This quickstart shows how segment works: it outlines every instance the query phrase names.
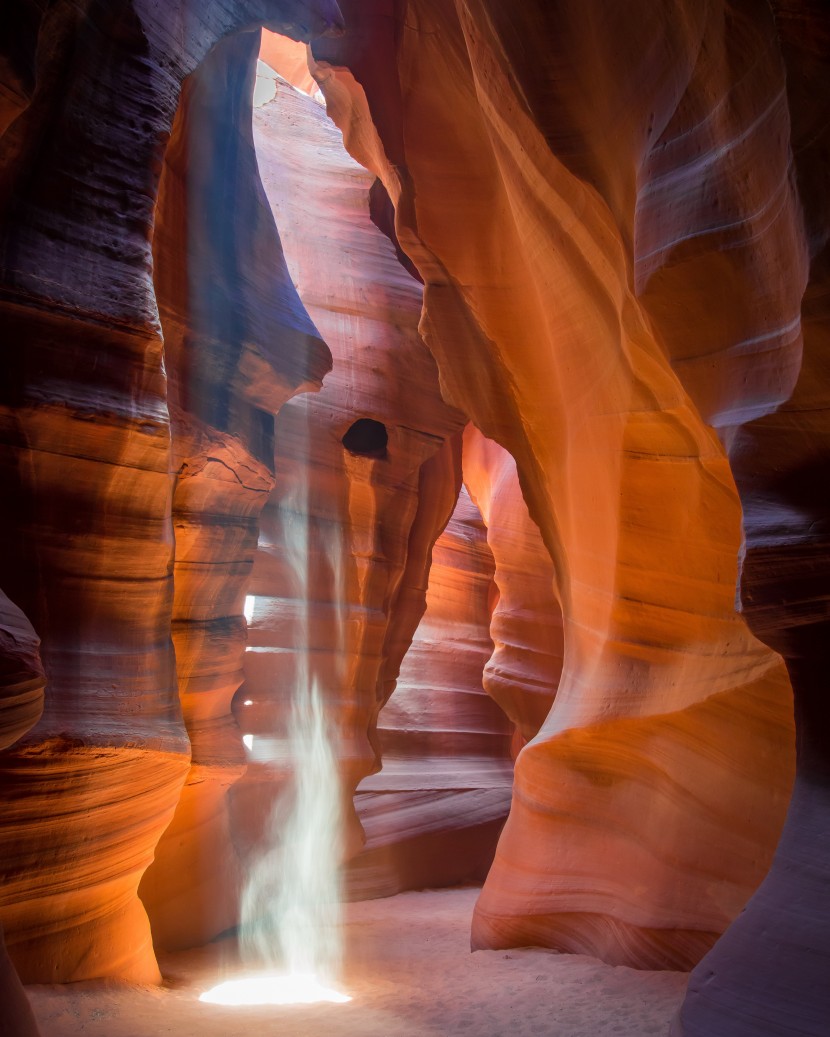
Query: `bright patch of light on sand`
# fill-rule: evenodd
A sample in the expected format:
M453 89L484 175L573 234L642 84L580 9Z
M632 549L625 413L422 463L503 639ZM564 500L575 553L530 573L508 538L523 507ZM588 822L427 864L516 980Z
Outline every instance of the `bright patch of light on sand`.
M250 734L243 734L242 741L246 748L250 751L253 749L254 735L249 733Z
M247 623L250 625L253 618L256 599L256 595L247 595L245 599L243 613Z
M200 1002L223 1005L271 1005L310 1004L322 1002L343 1003L351 1001L349 996L321 984L314 975L300 974L287 975L266 974L222 982L199 997Z

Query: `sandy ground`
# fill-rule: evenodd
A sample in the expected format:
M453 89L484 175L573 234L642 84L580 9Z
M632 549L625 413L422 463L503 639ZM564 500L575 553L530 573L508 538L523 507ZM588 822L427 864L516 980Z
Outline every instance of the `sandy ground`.
M160 963L168 985L157 988L98 983L29 987L29 994L44 1037L82 1034L86 1037L150 1037L174 1033L178 1037L384 1037L604 1037L642 1037L665 1034L686 990L685 973L646 973L610 967L588 957L563 955L536 949L469 953L469 923L477 889L407 893L387 899L347 905L346 966L342 988L354 998L349 1004L255 1008L223 1007L199 1003L198 994L233 973L234 942L226 939L196 950L166 957Z

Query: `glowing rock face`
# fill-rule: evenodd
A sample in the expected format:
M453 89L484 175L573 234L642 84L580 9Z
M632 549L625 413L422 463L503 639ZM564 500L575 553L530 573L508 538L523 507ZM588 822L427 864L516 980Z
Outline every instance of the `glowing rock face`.
M443 395L515 458L524 497L555 564L562 605L565 652L555 705L540 731L517 759L513 807L472 926L475 948L535 943L649 969L692 965L734 918L766 871L781 826L792 774L790 693L781 660L753 638L735 608L742 512L723 445L700 415L720 424L779 402L792 386L792 327L803 287L798 208L787 175L786 147L765 148L770 162L757 182L722 172L734 187L727 212L721 195L695 210L692 191L677 190L670 229L650 201L676 184L691 183L700 153L716 166L728 143L787 141L783 80L767 23L746 27L748 50L724 38L720 6L679 5L690 20L669 18L666 8L640 3L637 34L606 5L599 37L582 37L582 5L526 2L509 9L491 2L451 5L415 0L407 7L420 29L397 38L356 0L344 0L351 36L316 43L328 108L352 151L375 170L397 205L397 235L425 281L422 332L439 366ZM737 126L706 118L703 125L724 138L686 150L700 112L734 108L702 90L700 82L732 83L732 49L747 56L739 83L754 90ZM725 266L737 290L695 297L695 313L721 302L712 355L697 361L683 334L691 294L701 284L722 284ZM689 274L679 286L669 274L695 246L709 252ZM767 327L775 362L767 367L746 349ZM738 327L728 325L738 287L750 301ZM770 209L778 219L757 227L754 212ZM740 224L754 261L733 241ZM765 193L770 179L781 185L780 198ZM721 373L729 371L730 394L721 394Z
M192 765L172 822L160 840L139 892L150 918L155 946L173 949L200 944L237 923L240 871L230 832L226 791L244 773L246 758L230 713L231 700L242 679L242 659L246 635L245 613L254 603L244 598L249 567L256 547L258 518L273 485L272 462L263 448L251 404L275 414L296 380L284 379L284 363L274 352L265 354L264 338L280 325L272 307L279 298L286 305L281 319L313 332L285 273L277 236L269 215L254 203L259 176L250 134L251 98L247 91L227 91L226 79L253 71L257 39L238 35L217 46L185 85L162 172L154 238L155 284L164 341L175 484L171 510L175 529L172 623L180 703L192 750ZM219 154L234 157L232 188L226 171L222 181L241 207L228 214L233 240L216 250L217 223L207 218L194 224L187 220L188 205L213 213ZM219 295L205 289L205 284L223 284L253 350L235 352ZM218 413L215 371L222 370L223 390L234 401L229 413ZM325 370L327 352L317 336L306 340L319 361L318 376ZM252 363L258 369L253 401L248 370ZM277 336L283 344L291 340L291 330L282 324ZM232 372L226 367L232 356L237 360Z
M512 783L511 740L514 726L482 687L482 671L493 646L489 634L493 596L493 561L481 515L463 486L452 517L433 549L425 613L402 665L397 685L377 722L384 767L360 783L354 802L366 836L365 850L348 864L349 898L386 896L399 891L483 879L491 863L498 836L509 808Z
M254 734L254 750L246 776L234 788L231 798L235 838L246 858L287 775L264 763L265 737L282 736L289 712L288 693L304 665L319 677L329 717L338 729L338 767L348 791L377 766L374 727L380 702L391 693L398 666L423 610L430 548L451 513L458 490L448 439L462 427L462 416L441 400L435 364L418 334L422 289L398 262L393 245L370 220L367 201L374 179L345 153L340 134L317 104L280 80L274 100L254 112L254 140L266 195L274 212L291 275L313 321L331 349L336 362L320 393L288 401L276 420L276 486L261 516L259 546L248 591L255 598L245 658L245 682L233 707L244 732ZM306 618L297 576L287 561L288 526L300 513L307 522L310 611ZM385 444L355 443L349 434L357 422L368 420L386 436ZM345 805L346 855L357 850L361 836L348 794ZM337 672L336 627L344 621L345 671ZM344 563L337 579L328 554L339 543ZM290 499L296 486L307 483L307 499L301 504Z
M196 941L229 925L222 898L228 885L217 866L194 873L190 863L231 857L223 790L245 763L227 708L241 672L246 537L255 536L255 480L261 483L262 434L282 399L323 376L327 354L280 271L277 232L258 216L256 163L240 139L247 60L233 60L216 74L214 43L223 38L237 58L248 44L235 31L250 22L244 5L206 2L184 33L176 28L187 5L175 1L138 10L107 9L101 34L81 11L61 25L35 14L13 46L24 69L42 44L60 67L69 52L78 56L60 87L34 90L34 80L7 91L7 61L0 61L0 126L15 125L0 141L0 163L9 207L0 234L15 262L0 261L2 341L20 341L24 364L5 373L0 498L21 505L3 508L0 584L38 631L50 691L42 722L4 758L2 915L11 955L29 980L69 981L109 975L142 983L160 980L145 909L135 890L165 828L167 845L155 854L154 922L169 919L172 937ZM210 158L217 133L235 168L220 173L228 197L253 207L247 214L209 203L219 165ZM173 125L182 80L199 66L209 74L189 79L189 138ZM209 373L220 371L223 418L205 406L216 395ZM55 187L84 178L84 203ZM151 38L156 48L137 79L131 71ZM223 245L217 252L213 214L222 209ZM56 227L65 229L74 244L55 250ZM269 9L288 7L307 25L309 12L277 0ZM26 169L28 148L38 151L38 173ZM207 832L210 850L190 852ZM148 117L136 120L125 113L146 108ZM192 343L204 363L190 365ZM67 132L78 147L59 143Z
M315 976L304 974L284 975L266 974L259 976L252 976L223 982L202 994L198 1000L207 1003L229 1006L310 1004L324 1002L345 1003L351 1000L349 996L330 988L323 986Z
M463 468L465 484L481 511L487 530L487 541L495 562L494 580L498 593L489 630L495 649L484 670L483 687L516 724L520 737L517 748L536 735L551 709L562 670L563 652L562 611L558 600L554 568L536 524L531 519L521 491L514 459L494 441L486 439L472 424L464 432Z

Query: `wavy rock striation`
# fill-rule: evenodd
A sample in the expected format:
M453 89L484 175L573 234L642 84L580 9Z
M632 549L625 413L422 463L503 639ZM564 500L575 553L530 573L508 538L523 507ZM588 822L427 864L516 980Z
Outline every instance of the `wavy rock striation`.
M425 611L403 663L394 693L379 715L378 731L382 760L381 771L362 780L354 800L366 837L365 849L349 865L346 890L353 899L389 895L405 889L435 887L483 878L492 860L496 842L509 808L512 783L511 743L514 727L482 688L483 668L493 649L489 634L494 564L479 511L462 487L453 515L434 546Z
M12 349L0 391L0 497L17 503L0 516L4 545L0 582L38 630L49 688L42 719L3 759L2 852L6 873L0 908L11 955L24 980L68 981L108 975L142 983L159 980L147 917L135 890L173 813L190 763L190 745L182 720L171 628L174 599L173 463L167 381L153 279L151 247L162 164L184 77L198 66L219 38L266 21L301 39L339 24L336 4L274 2L183 4L89 2L81 4L24 5L27 31L4 42L3 76L13 68L11 96L21 98L0 142L0 336ZM267 380L269 358L255 348L242 356L242 376L258 387ZM305 356L289 361L289 385L304 384ZM223 435L234 431L228 424L213 422Z
M459 486L458 442L463 417L441 400L435 366L418 333L421 289L397 261L393 245L370 220L368 198L373 178L344 151L340 135L318 103L278 79L273 99L256 110L254 124L258 161L295 284L308 313L332 350L335 364L320 393L285 403L276 422L276 484L265 510L251 588L252 616L243 684L233 706L242 730L254 738L248 774L232 791L235 836L244 853L256 842L273 799L279 796L287 771L269 760L270 746L284 738L293 685L307 670L322 692L334 731L350 825L346 853L356 852L362 839L350 802L357 781L378 767L376 715L394 686L400 661L423 611L431 547L452 512Z
M810 256L809 280L802 300L803 360L792 396L772 414L737 429L729 452L744 505L746 548L741 587L744 612L756 635L783 655L793 684L797 733L797 773L792 802L770 872L741 915L692 974L687 997L673 1033L693 1037L714 1034L732 1037L779 1037L796 1032L814 1037L825 1033L830 1012L830 990L826 981L830 950L830 741L830 710L825 689L830 636L828 516L830 512L830 442L827 435L830 386L830 186L826 157L830 139L830 16L823 4L775 2L774 6L786 69L794 164Z
M230 834L227 791L244 772L245 760L240 733L231 714L231 699L243 679L242 662L246 638L243 604L257 540L259 515L273 486L273 418L290 394L319 386L331 359L301 304L290 281L277 232L259 179L251 127L253 80L259 33L242 33L219 42L185 84L161 178L154 248L156 290L164 336L175 483L172 506L175 543L172 624L180 701L192 748L191 767L172 822L160 841L140 889L158 947L180 947L201 944L238 921L239 865Z
M23 612L0 590L0 750L8 748L39 720L43 709L45 677L39 651L40 641Z
M495 561L495 583L498 593L493 609L490 630L495 648L483 671L484 688L514 722L519 736L517 749L536 735L550 711L562 671L563 651L562 613L556 591L555 572L537 526L530 517L519 484L515 463L510 455L494 441L488 440L471 425L464 432L463 467L465 484L481 512L487 529L487 542Z
M9 747L39 719L42 712L45 677L39 653L39 638L22 612L0 591L0 751ZM39 1030L21 982L6 950L2 927L0 925L0 1000L2 1004L4 1033L11 1037L38 1037Z
M200 941L234 917L235 859L229 829L245 852L280 781L253 756L227 810L227 791L243 770L229 703L249 734L279 733L300 642L309 648L339 730L344 793L377 767L381 739L403 754L390 721L380 740L374 727L424 609L432 546L459 498L459 432L468 419L516 463L468 433L469 484L488 526L499 590L486 683L529 740L516 759L513 805L472 923L475 947L535 943L647 968L697 966L676 1029L686 1037L824 1034L828 1015L828 659L827 426L830 275L827 148L830 18L819 0L632 0L520 0L341 0L348 33L313 45L314 74L356 163L348 161L321 107L283 84L256 117L257 156L246 124L259 24L302 40L344 28L335 0L19 1L0 44L0 339L8 345L0 393L0 585L37 632L47 688L42 718L2 756L0 917L24 980L159 979L147 916L136 891L167 823L174 822L142 887L160 943ZM3 603L12 620L0 628L0 720L12 738L36 718L41 677L30 626ZM242 676L243 604L261 512L250 647ZM298 519L307 539L308 621L291 556ZM272 40L271 60L310 91L298 54ZM794 768L791 684L795 694L798 769L794 796L774 860ZM317 397L288 398L318 386L329 360L316 328L330 343L336 368ZM426 695L412 671L403 690ZM286 241L286 269L270 209Z
M504 5L476 0L449 5L415 0L379 18L379 5L343 4L349 31L342 41L314 45L319 80L349 148L380 176L396 206L398 238L425 280L423 329L449 399L514 456L528 506L554 562L563 612L564 662L554 706L542 729L517 759L513 806L474 918L473 946L545 945L648 968L693 965L733 919L765 873L781 826L792 775L792 735L788 681L779 657L754 639L735 609L742 513L724 448L704 419L725 423L766 411L787 396L797 369L797 303L804 277L798 204L788 173L786 105L773 27L765 13L677 2L623 9L604 4ZM695 359L672 334L683 325L685 297L669 275L687 240L702 245L717 272L725 269L748 301L737 325L727 320L707 359ZM749 140L768 153L762 173L716 176L731 141L745 157ZM697 387L691 374L710 363L736 384L728 401ZM684 185L688 215L646 204L649 192ZM732 292L706 300L731 314ZM763 339L770 354L762 364L753 345ZM661 322L672 306L677 320Z

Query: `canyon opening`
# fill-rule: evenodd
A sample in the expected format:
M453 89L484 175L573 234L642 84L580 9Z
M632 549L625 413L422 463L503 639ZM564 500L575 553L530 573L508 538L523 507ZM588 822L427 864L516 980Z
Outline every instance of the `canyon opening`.
M279 1031L350 1037L531 1037L542 1032L571 1037L828 1037L830 936L830 709L827 704L830 337L830 14L818 0L556 0L207 0L197 5L171 0L13 0L0 50L0 314L5 369L0 394L0 1031L12 1037L216 1035Z

